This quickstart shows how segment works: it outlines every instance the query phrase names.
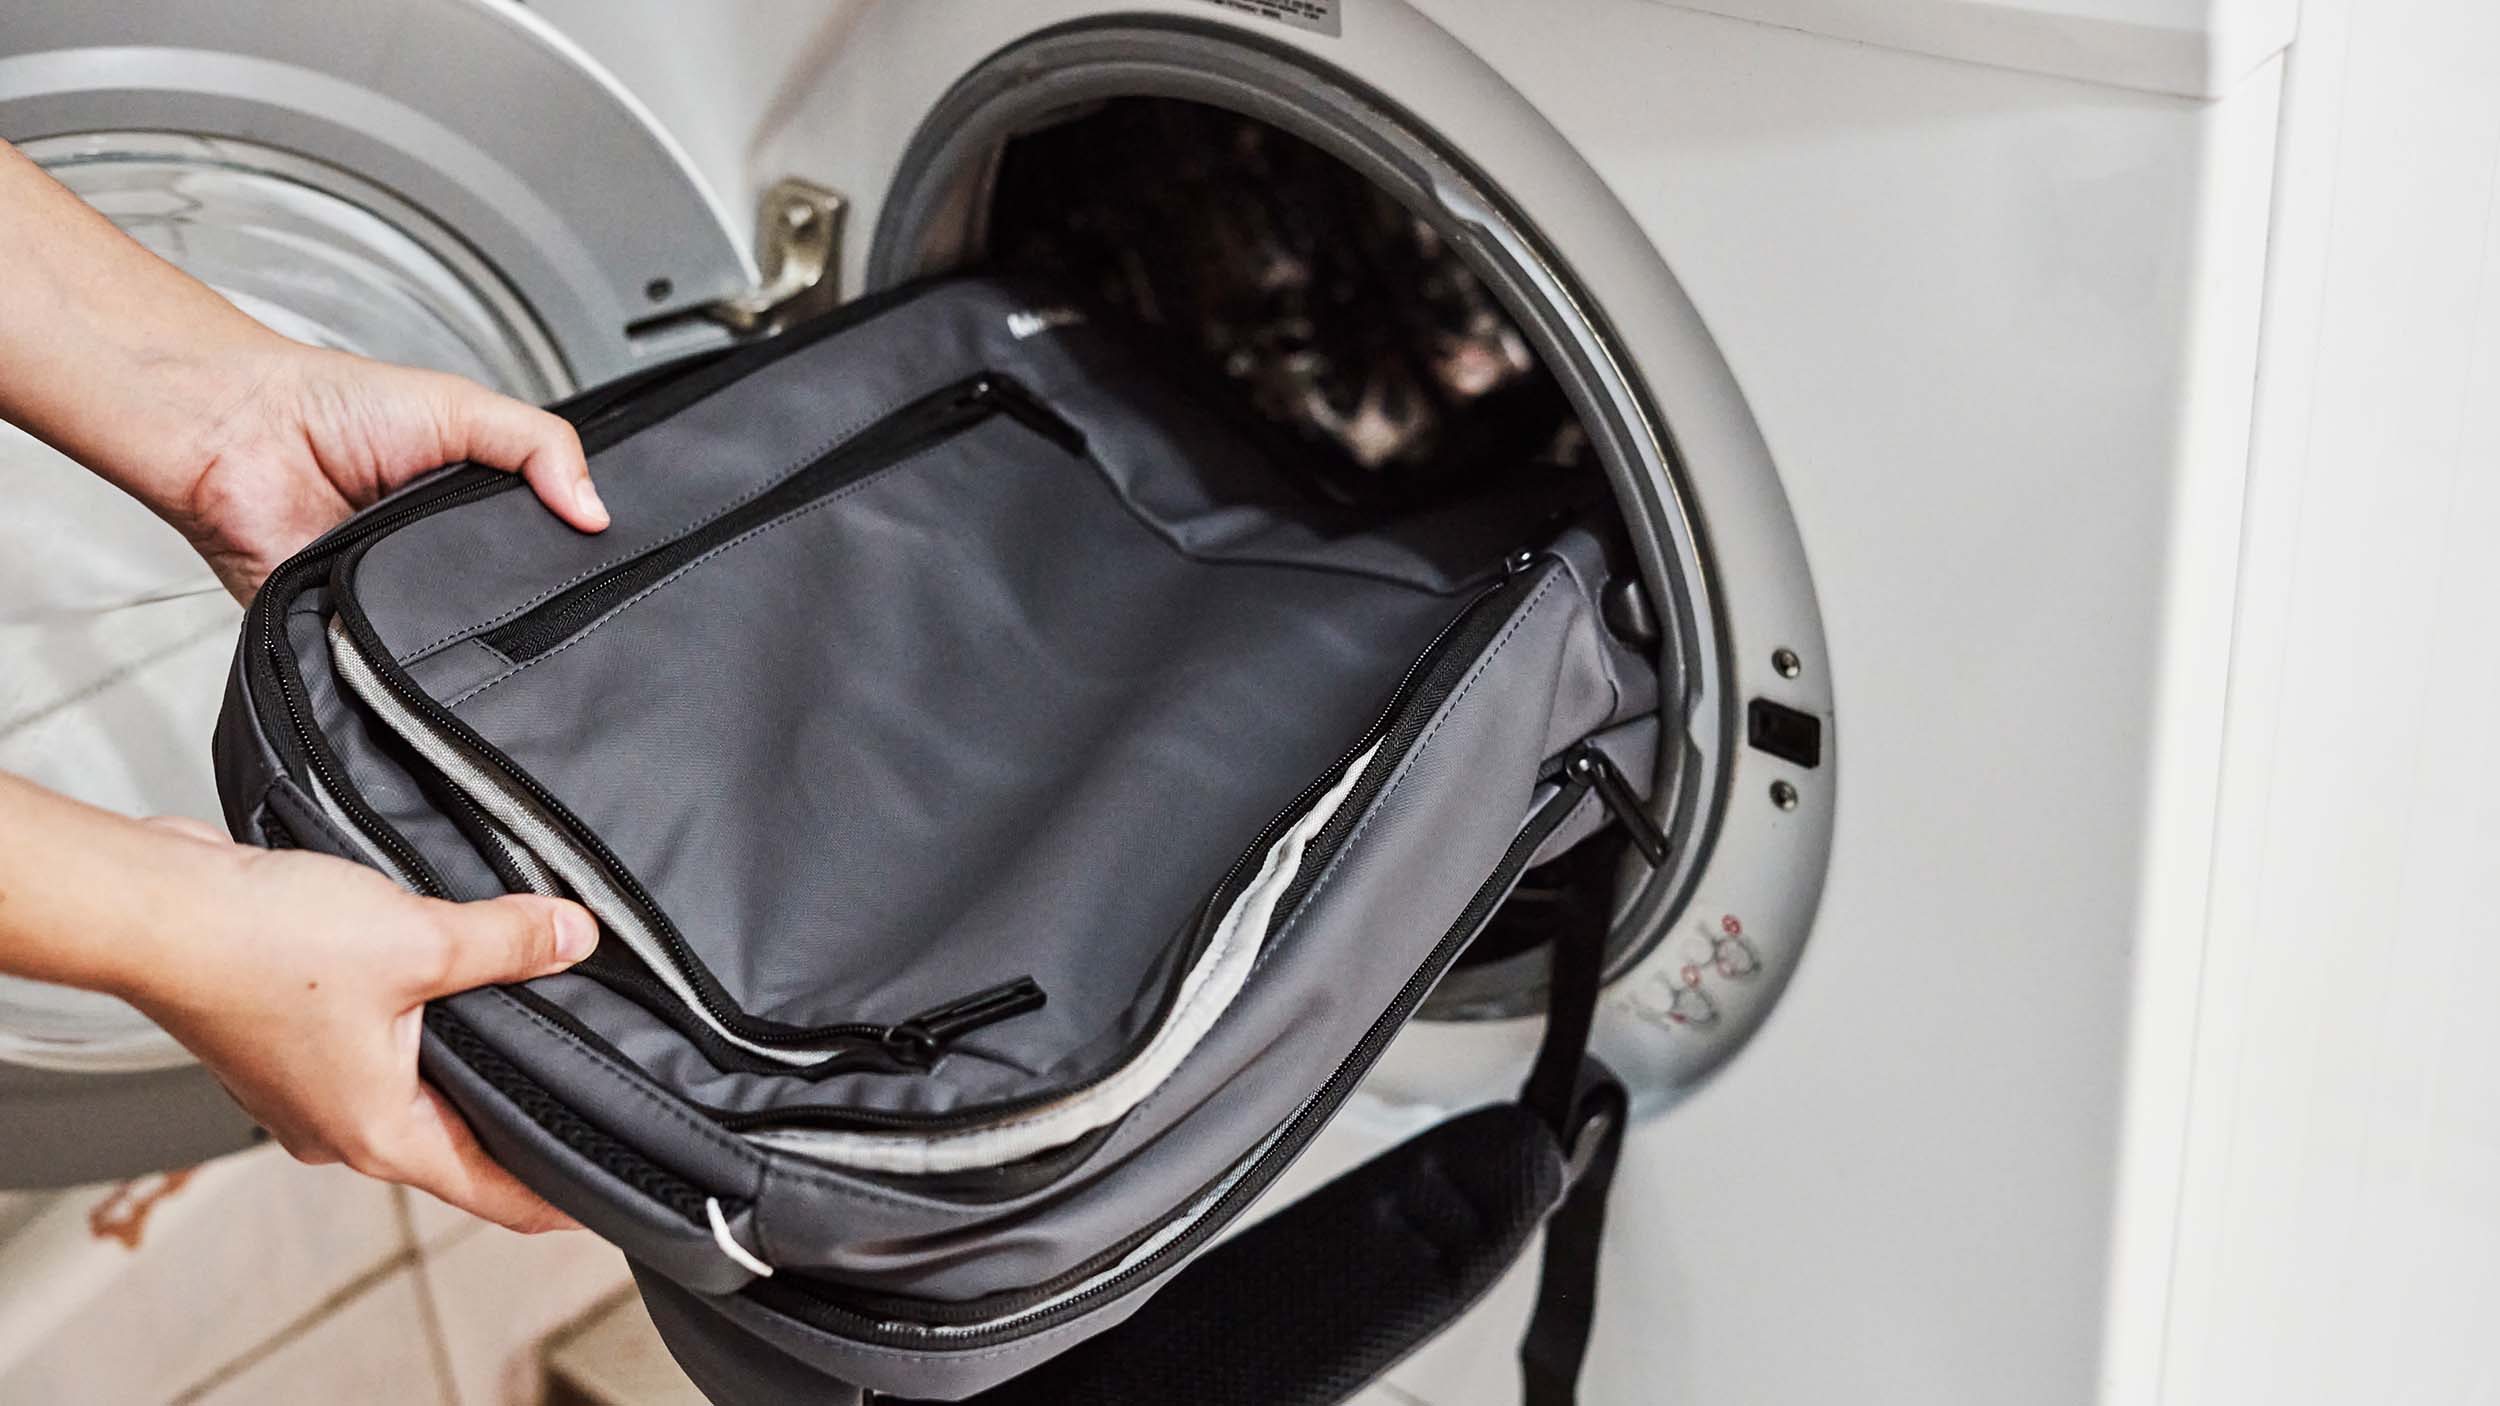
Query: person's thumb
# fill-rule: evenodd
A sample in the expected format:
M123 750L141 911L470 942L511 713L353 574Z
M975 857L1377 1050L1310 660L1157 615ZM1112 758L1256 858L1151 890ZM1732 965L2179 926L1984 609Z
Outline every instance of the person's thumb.
M597 923L583 907L570 901L534 895L512 895L485 901L443 905L440 960L416 994L428 999L486 985L518 982L564 970L588 955L597 942Z
M561 417L470 383L454 379L448 424L452 441L444 446L445 455L520 474L543 503L568 524L584 532L599 532L610 526L610 515L592 485L584 451L574 428Z

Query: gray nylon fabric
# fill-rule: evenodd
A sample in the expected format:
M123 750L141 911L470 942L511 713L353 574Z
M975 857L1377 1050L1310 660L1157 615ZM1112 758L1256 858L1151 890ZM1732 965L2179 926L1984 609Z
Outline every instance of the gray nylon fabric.
M968 1037L937 1078L850 1075L786 1093L831 1105L936 1112L1098 1074L1152 1013L1164 955L1248 840L1359 733L1408 662L1458 609L1449 598L1356 577L1259 566L1208 568L1181 559L1119 507L1090 468L998 420L757 535L458 702L455 708L623 855L740 1008L789 1025L891 1021L1029 973L1050 993L1047 1007ZM684 643L702 667L652 667ZM396 594L369 570L361 588L380 600ZM1082 570L1066 570L1067 543L1086 543ZM750 642L738 651L704 646L723 636Z
M1236 1170L1362 1048L1556 785L1541 778L1560 753L1593 735L1639 785L1659 747L1657 673L1599 623L1604 549L1530 505L1482 502L1382 525L1304 502L1255 448L1084 325L1017 337L1032 291L965 281L839 331L615 444L593 464L617 525L597 538L574 534L515 492L452 507L379 535L343 581L389 662L566 805L631 871L740 1013L789 1025L883 1024L1020 975L1040 982L1048 1004L966 1035L928 1072L787 1070L716 1054L627 995L581 973L529 984L549 1013L499 989L453 997L446 1009L585 1125L727 1206L732 1235L782 1276L812 1275L854 1290L959 1305L1072 1277ZM1013 1098L1061 1098L1120 1064L1186 969L1207 899L1252 839L1359 741L1430 642L1465 620L1428 709L1410 702L1270 929L1242 992L1144 1101L1026 1184L980 1197L847 1170L751 1142L719 1116L938 1115ZM1133 1312L1143 1294L1112 1294L1075 1319L1001 1346L873 1345L810 1326L759 1302L704 1228L647 1201L429 1039L428 1066L497 1154L664 1279L672 1346L737 1381L736 1344L760 1338L791 1359L755 1380L813 1372L906 1395L957 1396L1001 1380ZM897 407L978 371L1007 373L1086 437L1082 456L1004 415L844 486L577 620L546 652L514 661L480 638L605 571L739 508ZM356 792L464 897L500 886L389 737L339 685L320 638L331 595L311 588L284 617L311 716ZM237 833L280 809L321 848L353 854L278 764L242 662L217 752ZM1470 610L1520 547L1545 548L1487 612ZM1586 803L1541 851L1555 853L1603 822Z
M1009 323L1038 296L1009 286L971 281L947 286L943 305L914 304L915 315L875 319L851 328L598 454L593 467L616 524L596 537L578 534L550 516L513 509L449 514L375 544L363 568L373 578L420 585L388 600L388 616L374 622L397 657L409 663L518 614L551 593L679 535L770 486L829 447L928 390L983 367L1010 370L1041 399L1078 424L1108 426L1089 446L1104 472L1159 522L1184 525L1182 544L1199 555L1236 559L1308 559L1448 590L1506 551L1539 544L1518 539L1516 525L1472 516L1358 536L1328 535L1334 525L1282 489L1270 464L1239 439L1206 437L1204 414L1132 362L1124 351L1080 324L1019 340Z

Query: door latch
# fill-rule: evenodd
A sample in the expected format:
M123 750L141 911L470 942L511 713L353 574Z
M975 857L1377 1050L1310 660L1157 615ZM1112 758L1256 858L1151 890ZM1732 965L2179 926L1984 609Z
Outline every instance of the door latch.
M742 334L771 332L838 303L840 238L847 202L837 191L799 178L783 178L765 192L758 211L756 253L761 281L754 289L711 305L706 311L714 319Z

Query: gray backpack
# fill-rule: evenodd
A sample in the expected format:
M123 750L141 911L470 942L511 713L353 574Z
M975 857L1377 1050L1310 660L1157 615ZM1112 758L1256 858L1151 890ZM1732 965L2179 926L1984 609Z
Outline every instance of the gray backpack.
M1640 808L1658 740L1655 669L1602 625L1597 603L1622 549L1534 484L1404 518L1356 511L1309 490L1286 446L1226 415L1039 291L960 280L876 297L794 331L594 391L570 403L616 525L599 537L572 533L502 474L462 465L426 478L343 524L272 575L249 613L215 747L232 832L370 863L414 890L464 900L523 890L575 896L602 921L599 952L570 973L439 1002L427 1013L423 1065L504 1164L631 1257L652 1313L689 1375L723 1403L902 1397L1011 1402L1321 1402L1350 1395L1465 1310L1545 1226L1544 1294L1523 1355L1531 1403L1570 1400L1588 1330L1603 1195L1623 1121L1624 1093L1583 1051L1600 977L1603 920L1554 935L1548 1039L1519 1096L1458 1116L1218 1243L1322 1128L1525 870L1612 825L1656 864L1666 844Z

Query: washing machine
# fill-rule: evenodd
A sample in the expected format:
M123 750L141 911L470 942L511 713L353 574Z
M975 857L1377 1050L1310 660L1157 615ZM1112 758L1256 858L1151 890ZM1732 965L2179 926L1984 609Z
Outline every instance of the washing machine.
M853 0L672 6L661 0L436 1L412 7L447 45L345 7L271 26L272 5L138 21L43 4L0 34L0 130L95 191L181 160L391 224L481 311L433 347L543 395L703 337L752 334L781 298L845 296L964 268L1026 271L1135 324L1181 373L1296 435L1332 491L1432 496L1504 472L1575 474L1612 507L1640 568L1608 610L1672 680L1651 804L1674 849L1655 870L1595 844L1532 874L1384 1062L1329 1145L1338 1161L1515 1085L1538 1035L1544 933L1593 916L1612 926L1599 1050L1637 1092L1615 1193L1587 1399L1606 1402L2151 1402L2182 1376L2176 1285L2219 1294L2223 1249L2293 1227L2211 1209L2232 1188L2274 1189L2189 1132L2191 1110L2295 1147L2291 1115L2252 1124L2208 1078L2218 1011L2284 954L2241 938L2208 971L2208 940L2264 868L2245 858L2261 804L2223 784L2302 736L2251 699L2288 686L2260 658L2299 631L2248 634L2334 555L2255 509L2260 368L2312 355L2316 323L2267 318L2293 0ZM203 1082L125 1016L91 1012L67 1039L57 1009L11 993L0 1118L116 1105L180 1131ZM1511 1400L1518 1278L1390 1382L1434 1406ZM82 641L183 588L171 575L91 591ZM194 809L133 788L103 797L141 809ZM210 279L252 296L245 259ZM239 1132L162 1141L192 1156ZM0 1173L31 1144L11 1124ZM46 774L26 743L0 761Z

